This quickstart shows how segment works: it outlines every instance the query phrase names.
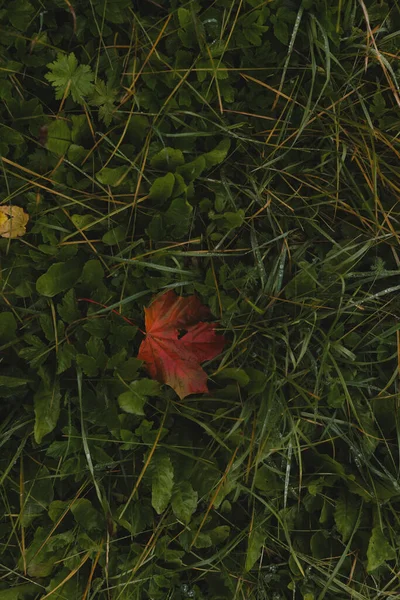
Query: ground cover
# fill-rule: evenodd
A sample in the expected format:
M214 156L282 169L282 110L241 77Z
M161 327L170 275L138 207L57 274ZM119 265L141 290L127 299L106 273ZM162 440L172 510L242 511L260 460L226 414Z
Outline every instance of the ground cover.
M0 6L1 191L0 222L1 303L0 324L0 600L184 600L281 599L328 600L397 598L400 592L398 555L400 520L398 380L400 360L399 315L399 66L400 4L395 0L189 0L79 0L13 0ZM198 369L164 374L163 365L149 366L151 319L145 324L145 308L162 293L169 303L158 300L157 326L175 301L190 312L169 331L169 352L183 352L185 336L201 330L215 344L213 352L197 351ZM209 392L192 394L186 378L200 377L199 390L205 391L204 370Z

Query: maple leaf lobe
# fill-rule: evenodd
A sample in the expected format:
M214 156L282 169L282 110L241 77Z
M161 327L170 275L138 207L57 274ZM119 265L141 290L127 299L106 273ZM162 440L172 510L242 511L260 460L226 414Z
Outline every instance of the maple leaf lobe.
M175 291L171 290L156 298L145 311L146 337L140 346L138 358L144 361L151 377L172 387L181 399L191 394L208 392L207 381L207 375L199 364L213 358L221 352L225 344L224 336L215 333L216 324L203 321L212 317L208 308L202 304L196 296L182 297L176 295Z

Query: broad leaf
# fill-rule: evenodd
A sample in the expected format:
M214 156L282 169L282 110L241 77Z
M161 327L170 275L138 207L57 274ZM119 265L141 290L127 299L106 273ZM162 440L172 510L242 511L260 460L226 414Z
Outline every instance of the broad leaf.
M149 194L149 198L157 202L162 202L170 198L175 184L175 177L173 173L167 173L165 176L157 178L151 186Z
M52 297L72 287L80 277L82 269L80 265L75 260L71 260L64 263L56 263L50 267L46 273L39 277L36 283L37 292L41 295L48 297Z
M125 412L137 415L143 415L145 414L143 409L148 397L158 395L160 391L160 386L158 382L150 379L140 379L142 380L133 381L130 385L129 391L123 392L118 398L118 402L120 406Z
M350 537L354 530L357 520L359 508L359 504L354 497L350 496L343 492L336 502L336 506L334 515L336 527L341 535L343 542L346 542Z
M396 558L396 552L389 542L379 526L375 526L372 531L368 546L367 555L367 571L370 572L376 569L388 560L392 560Z
M250 571L256 562L260 558L262 548L266 537L265 532L260 528L258 527L251 530L248 540L248 545L245 564L245 570Z
M197 507L198 497L198 493L193 488L190 482L186 481L182 481L177 484L174 489L172 499L172 508L175 515L182 522L188 524Z
M15 339L16 335L17 323L13 313L7 311L0 313L0 345L8 342Z
M152 482L152 506L159 515L166 509L170 501L172 494L174 475L173 467L169 456L163 452L157 452L152 459L150 467L150 471Z
M61 396L58 383L51 387L44 380L34 396L34 406L35 416L34 435L36 443L40 444L44 436L53 431L58 421L60 410L60 402Z

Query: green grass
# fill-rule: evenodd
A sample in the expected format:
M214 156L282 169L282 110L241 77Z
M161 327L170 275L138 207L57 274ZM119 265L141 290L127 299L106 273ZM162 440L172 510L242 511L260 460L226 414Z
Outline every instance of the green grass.
M394 599L400 594L398 549L400 518L398 383L400 358L399 315L399 96L398 43L400 3L375 0L233 0L172 2L83 0L79 3L20 1L0 7L1 206L20 206L30 215L26 234L15 239L0 238L1 285L0 344L0 600L290 600ZM203 365L209 376L210 395L186 397L183 401L166 385L149 396L145 371L137 356L144 326L144 310L154 295L171 288L181 295L197 294L210 308L228 342L222 355ZM128 389L136 389L145 407L132 415L121 408L117 398Z

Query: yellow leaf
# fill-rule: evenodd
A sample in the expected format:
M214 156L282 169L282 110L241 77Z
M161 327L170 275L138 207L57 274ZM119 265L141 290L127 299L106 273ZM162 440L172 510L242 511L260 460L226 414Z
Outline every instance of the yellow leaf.
M30 217L21 207L15 206L0 206L0 236L6 238L16 238L26 234L26 226Z

